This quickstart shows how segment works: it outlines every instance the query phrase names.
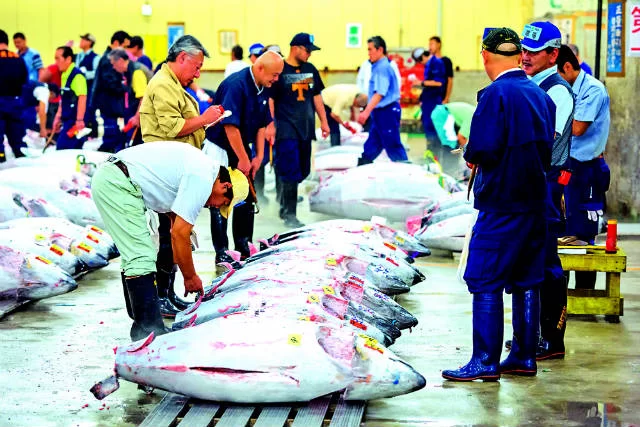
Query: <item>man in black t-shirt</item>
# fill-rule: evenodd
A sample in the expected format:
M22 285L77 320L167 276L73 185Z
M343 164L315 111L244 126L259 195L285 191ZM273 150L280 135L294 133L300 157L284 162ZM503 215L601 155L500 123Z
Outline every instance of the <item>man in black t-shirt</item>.
M287 227L294 228L304 226L296 217L297 193L298 184L310 174L311 152L311 142L315 137L315 123L314 110L318 115L321 125L322 135L326 138L330 133L321 93L324 86L317 69L308 60L312 51L321 49L314 44L314 36L307 33L299 33L294 36L290 43L291 48L279 80L273 86L271 93L270 106L274 121L267 129L268 140L272 140L275 133L275 165L277 177L280 181L280 215Z
M437 36L432 36L429 41L429 49L432 55L433 54L438 58L442 60L445 66L445 73L447 80L443 88L443 99L442 104L446 104L450 102L450 96L452 91L453 85L453 79L454 75L452 61L447 57L442 55L441 50L441 39Z

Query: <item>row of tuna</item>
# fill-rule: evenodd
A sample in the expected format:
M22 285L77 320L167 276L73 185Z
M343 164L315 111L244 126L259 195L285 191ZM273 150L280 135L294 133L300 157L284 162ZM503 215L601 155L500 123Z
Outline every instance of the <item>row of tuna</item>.
M119 255L112 238L102 229L102 221L91 198L90 177L97 163L105 160L107 154L78 150L52 151L38 158L19 158L4 163L0 176L0 317L25 302L47 298L73 290L77 287L76 278L89 271L106 266L109 260Z
M295 230L261 241L262 250L214 280L199 299L176 316L172 332L116 348L115 376L94 386L91 391L100 400L118 388L117 378L202 399L243 403L259 403L305 401L330 393L341 392L344 399L367 400L404 394L424 387L426 379L389 349L404 331L417 325L418 320L390 296L406 292L426 277L412 265L414 257L428 255L430 250L407 234L376 223L350 220L332 220Z

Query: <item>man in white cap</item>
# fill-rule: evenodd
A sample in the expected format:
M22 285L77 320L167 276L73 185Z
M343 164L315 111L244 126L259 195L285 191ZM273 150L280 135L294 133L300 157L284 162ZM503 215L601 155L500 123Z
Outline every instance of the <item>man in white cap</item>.
M134 321L130 333L131 339L135 341L151 333L162 334L166 332L162 319L155 284L157 249L152 240L145 214L147 210L168 214L171 219L171 241L173 248L173 255L184 278L185 294L190 292L203 293L202 281L196 272L193 261L190 236L197 217L203 207L217 207L226 218L234 205L248 198L248 181L240 171L222 167L200 150L188 144L173 141L138 145L119 152L98 168L92 179L93 198L108 230L120 251L126 286L125 300L129 314Z

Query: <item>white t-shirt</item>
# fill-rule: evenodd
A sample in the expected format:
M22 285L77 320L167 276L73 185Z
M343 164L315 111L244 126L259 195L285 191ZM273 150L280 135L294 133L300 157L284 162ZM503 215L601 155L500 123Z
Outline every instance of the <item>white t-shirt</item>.
M227 65L225 69L224 76L225 78L229 76L231 74L241 70L247 67L249 67L249 64L241 60L236 60L232 61L228 64Z
M145 205L149 209L160 213L173 212L190 224L194 225L198 214L204 206L211 194L213 184L218 175L220 165L196 148L186 143L170 141L171 142L152 142L139 145L118 152L115 156L126 165L132 182L140 187Z
M45 106L45 112L48 108L48 103L50 91L49 90L46 86L36 86L33 91L33 94L34 98L40 102L43 102Z

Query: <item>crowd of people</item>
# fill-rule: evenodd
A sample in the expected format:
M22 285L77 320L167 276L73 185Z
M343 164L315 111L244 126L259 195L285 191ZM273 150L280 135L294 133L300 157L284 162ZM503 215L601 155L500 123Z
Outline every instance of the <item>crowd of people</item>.
M105 126L101 150L115 153L93 176L93 195L98 208L121 253L123 290L132 321L131 339L165 331L161 316L176 316L172 289L177 267L183 273L186 292L204 291L192 260L190 235L201 207L209 207L216 262L230 262L226 222L233 207L233 241L242 258L250 257L256 203L264 199L264 165L273 156L281 218L289 229L304 226L297 217L298 185L310 174L312 141L318 116L322 137L330 137L332 146L340 143L340 125L351 131L350 118L366 126L369 132L358 165L371 164L384 149L392 161L408 161L400 136L400 78L397 65L389 59L385 40L378 35L367 39L369 59L361 65L357 82L325 88L318 69L308 60L319 49L313 35L301 32L292 37L286 58L277 45L251 44L247 64L242 47L235 45L224 79L214 94L195 84L208 51L195 37L186 34L172 43L165 61L155 68L143 51L143 39L117 30L102 57L91 51L97 39L91 34L82 34L77 55L68 44L56 48L54 65L45 68L38 53L27 46L24 34L14 34L17 53L8 49L8 35L0 30L0 123L16 156L20 157L25 124L46 136L48 127L55 135L58 149L81 148L89 127L95 135L97 109ZM428 141L442 139L435 118L443 108L450 114L454 140L464 148L464 158L472 168L470 184L479 215L472 234L464 278L473 296L473 353L469 363L458 369L442 371L443 378L460 381L499 379L501 374L536 375L538 360L564 357L564 334L566 327L567 281L557 254L558 240L593 245L609 182L609 171L603 156L609 131L609 98L604 86L583 68L573 46L563 45L560 30L550 22L533 22L525 27L522 36L508 28L486 29L482 44L482 61L492 83L478 93L476 110L450 103L454 69L450 60L441 54L441 38L431 37L428 49L414 49L412 59L424 65L424 76L413 83L423 91L420 98L425 135ZM512 352L500 363L503 334L503 291L513 294L513 338L506 343ZM159 252L155 249L148 230L144 210L159 212ZM576 287L594 289L595 272L576 275ZM46 125L48 109L52 124Z

